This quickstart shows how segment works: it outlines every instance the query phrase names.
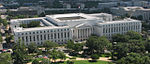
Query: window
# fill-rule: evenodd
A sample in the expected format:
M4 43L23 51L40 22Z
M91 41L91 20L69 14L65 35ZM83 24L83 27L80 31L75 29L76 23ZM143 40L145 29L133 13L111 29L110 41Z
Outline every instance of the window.
M28 36L26 36L26 42L28 42Z
M50 39L49 35L50 36L48 33L48 40Z
M46 40L46 35L44 35L44 39Z
M24 41L24 37L22 37L23 42Z
M59 32L58 35L58 40L60 37L59 36Z
M64 34L64 38L66 38L66 31Z
M53 39L53 34L51 34L51 39Z
M41 38L42 41L42 35L40 36Z
M63 38L63 33L61 33L61 38Z
M39 35L37 35L37 41L39 41Z
M30 41L32 41L31 35L30 37Z
M69 38L70 34L68 31L68 36Z
M54 33L54 37L56 40L56 33Z
M35 35L33 38L34 42L35 40Z

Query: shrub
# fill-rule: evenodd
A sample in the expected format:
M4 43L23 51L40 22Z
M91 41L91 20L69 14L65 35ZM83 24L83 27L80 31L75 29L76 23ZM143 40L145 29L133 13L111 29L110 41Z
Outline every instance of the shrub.
M99 56L97 54L93 54L92 56L91 54L92 61L95 61L96 63L97 59L99 59Z

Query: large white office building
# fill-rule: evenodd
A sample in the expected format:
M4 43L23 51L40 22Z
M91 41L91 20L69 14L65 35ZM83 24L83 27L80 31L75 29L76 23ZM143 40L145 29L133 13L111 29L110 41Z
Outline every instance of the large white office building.
M141 32L141 21L130 19L126 19L122 20L112 21L112 16L113 15L104 13L92 14L74 13L70 13L72 14L62 14L50 15L46 15L46 17L34 18L19 19L15 19L10 21L11 25L11 28L15 38L15 42L16 42L20 39L27 45L32 42L34 42L39 45L42 45L44 41L48 40L59 43L60 44L66 43L69 40L79 41L83 41L87 39L87 38L93 34L100 36L105 36L109 38L110 39L113 34L118 34L116 33L122 34L126 33L128 31L133 30L131 31ZM40 23L41 27L28 28L24 28L20 27L19 28L20 24L27 24L31 22L32 21L40 21Z

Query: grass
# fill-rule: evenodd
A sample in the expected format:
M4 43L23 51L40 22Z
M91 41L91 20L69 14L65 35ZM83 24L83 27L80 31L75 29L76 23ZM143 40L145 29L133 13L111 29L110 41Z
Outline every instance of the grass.
M108 64L108 62L104 61L91 62L90 62L87 60L84 60L80 61L75 61L75 63L73 64Z
M74 64L108 64L110 62L104 61L100 61L94 62L90 62L87 60L78 60L74 61ZM55 64L68 64L65 62L63 63L52 63Z

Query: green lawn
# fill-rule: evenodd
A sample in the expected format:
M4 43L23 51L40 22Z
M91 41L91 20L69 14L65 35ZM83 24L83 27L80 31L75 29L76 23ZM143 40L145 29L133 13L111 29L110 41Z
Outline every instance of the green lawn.
M108 64L108 62L104 61L91 62L90 62L87 60L84 60L80 61L75 61L75 63L73 64Z
M81 60L79 61L75 61L74 64L108 64L108 62L104 61L91 62L90 62L87 60ZM53 63L56 64L68 64L66 62L64 63Z

